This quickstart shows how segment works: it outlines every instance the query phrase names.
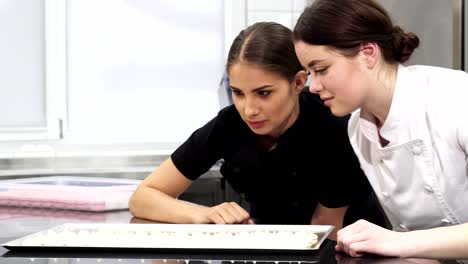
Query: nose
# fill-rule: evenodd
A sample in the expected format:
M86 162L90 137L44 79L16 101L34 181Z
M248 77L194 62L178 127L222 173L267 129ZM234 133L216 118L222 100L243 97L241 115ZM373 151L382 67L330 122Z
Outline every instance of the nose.
M316 76L311 76L310 79L310 89L309 89L311 93L319 93L323 88L321 83L318 77Z
M258 105L255 101L257 101L253 98L246 98L245 103L244 109L245 115L249 118L253 117L259 114L260 111Z

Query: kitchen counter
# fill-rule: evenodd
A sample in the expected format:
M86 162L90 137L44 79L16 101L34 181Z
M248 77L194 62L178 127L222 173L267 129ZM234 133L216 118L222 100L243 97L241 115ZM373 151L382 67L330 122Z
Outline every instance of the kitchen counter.
M319 250L309 252L305 254L289 254L241 253L219 254L215 252L192 252L183 254L176 252L156 252L148 250L143 252L101 251L76 251L71 250L63 251L8 251L0 246L0 263L10 264L25 263L151 263L172 264L205 263L209 264L222 263L244 263L271 262L276 264L283 263L291 264L298 263L331 263L354 264L380 263L385 264L414 264L415 262L402 259L373 257L369 258L354 258L335 256L334 246L336 242L326 239ZM99 213L87 212L8 207L0 207L0 245L7 242L20 237L65 223L136 223L149 222L134 217L127 211L120 211ZM418 260L418 263L431 264L440 262L429 260Z

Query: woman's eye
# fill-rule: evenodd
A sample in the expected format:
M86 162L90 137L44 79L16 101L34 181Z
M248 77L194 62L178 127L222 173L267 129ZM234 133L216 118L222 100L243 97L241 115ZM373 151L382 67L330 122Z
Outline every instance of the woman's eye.
M241 96L242 94L242 92L237 90L232 90L232 93L236 96Z
M257 93L261 96L265 97L271 94L271 91L263 90L264 91L260 91Z
M322 68L316 69L313 71L317 74L322 74L326 72L328 68L329 67L326 67Z

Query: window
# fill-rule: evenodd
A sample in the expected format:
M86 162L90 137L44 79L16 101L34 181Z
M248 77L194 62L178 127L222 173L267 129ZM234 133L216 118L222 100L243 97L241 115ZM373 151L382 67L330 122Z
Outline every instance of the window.
M0 100L0 138L16 139L29 138L47 138L47 128L48 124L46 108L45 71L45 44L44 1L32 0L17 1L13 0L5 0L0 2L0 42L2 47L0 51L0 72L1 95Z
M181 142L195 130L216 115L220 108L217 91L224 67L224 43L223 2L218 0L204 1L202 6L199 2L188 0L142 1L106 0L68 1L67 13L68 59L68 125L65 136L73 141L98 142Z
M59 1L51 0L4 0L0 6L1 17L2 57L0 64L3 73L0 77L2 92L0 99L0 111L9 114L0 116L0 141L7 145L14 139L19 145L32 140L45 144L73 144L180 143L196 129L215 116L223 104L222 96L219 86L223 73L227 49L234 37L245 25L245 1L227 0L209 0L201 2L186 0L171 1L133 0L78 0Z

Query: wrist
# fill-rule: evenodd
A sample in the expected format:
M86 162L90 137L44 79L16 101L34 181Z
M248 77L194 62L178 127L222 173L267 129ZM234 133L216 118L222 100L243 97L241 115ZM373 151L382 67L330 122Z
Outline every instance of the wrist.
M418 243L418 231L410 231L408 232L396 232L400 239L396 240L401 242L397 243L400 248L399 253L400 254L398 254L400 258L407 258L416 257L420 255L419 248L421 242L419 241Z
M208 218L207 217L207 211L210 209L207 207L198 206L189 214L190 216L190 222L193 224L208 224L209 222Z

